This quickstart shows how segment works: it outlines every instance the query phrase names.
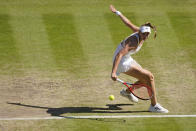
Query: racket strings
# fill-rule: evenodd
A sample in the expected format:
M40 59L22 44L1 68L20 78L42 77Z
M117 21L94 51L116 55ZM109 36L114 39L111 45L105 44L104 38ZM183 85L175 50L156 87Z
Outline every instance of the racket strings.
M132 88L132 90L133 94L143 99L150 99L152 95L152 94L151 90L146 87L142 85L134 85Z

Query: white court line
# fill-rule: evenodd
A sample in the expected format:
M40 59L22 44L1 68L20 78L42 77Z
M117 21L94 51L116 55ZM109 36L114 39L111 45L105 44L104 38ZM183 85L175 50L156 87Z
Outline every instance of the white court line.
M118 115L116 116L71 116L55 117L37 117L21 118L0 118L0 121L7 120L5 121L10 120L42 120L57 119L84 119L95 118L93 119L100 118L173 118L177 117L175 118L182 117L180 118L191 117L196 117L196 115L125 115L127 116L123 115Z

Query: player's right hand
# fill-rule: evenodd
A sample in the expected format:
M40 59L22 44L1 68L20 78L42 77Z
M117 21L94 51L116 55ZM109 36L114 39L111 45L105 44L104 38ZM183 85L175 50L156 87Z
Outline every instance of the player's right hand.
M112 73L111 75L111 79L115 81L117 80L117 76L116 73Z

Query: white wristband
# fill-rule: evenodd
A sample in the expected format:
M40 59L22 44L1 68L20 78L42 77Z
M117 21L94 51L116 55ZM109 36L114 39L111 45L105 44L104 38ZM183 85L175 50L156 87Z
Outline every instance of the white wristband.
M116 11L115 13L117 16L121 15L121 12L120 11Z

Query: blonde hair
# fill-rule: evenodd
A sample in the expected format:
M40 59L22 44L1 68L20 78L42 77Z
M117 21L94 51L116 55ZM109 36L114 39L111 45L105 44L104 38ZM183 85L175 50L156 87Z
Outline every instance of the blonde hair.
M150 22L147 22L141 26L148 26L154 30L154 39L155 39L157 35L157 31L155 26L153 26Z

